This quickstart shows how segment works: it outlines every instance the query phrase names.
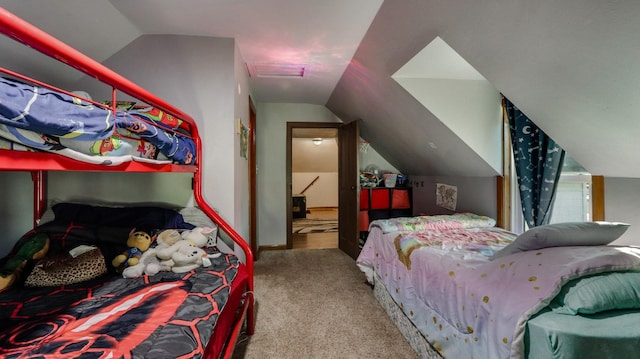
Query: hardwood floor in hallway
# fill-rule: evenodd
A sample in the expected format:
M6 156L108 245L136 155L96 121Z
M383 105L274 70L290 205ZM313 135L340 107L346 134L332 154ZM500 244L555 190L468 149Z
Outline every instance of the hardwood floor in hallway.
M293 242L292 249L317 249L338 248L338 231L334 231L330 232L306 233L293 233ZM338 209L334 207L320 207L318 208L309 208L306 217L308 219L333 220L338 220Z

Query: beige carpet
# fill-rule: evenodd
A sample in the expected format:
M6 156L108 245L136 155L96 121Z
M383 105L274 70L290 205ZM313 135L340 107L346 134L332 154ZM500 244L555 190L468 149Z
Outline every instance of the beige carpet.
M417 358L416 354L410 347L379 305L373 296L372 290L365 282L364 276L355 265L355 261L338 249L297 249L291 250L261 252L255 268L255 290L257 301L255 334L248 339L244 338L237 346L234 358L377 358Z

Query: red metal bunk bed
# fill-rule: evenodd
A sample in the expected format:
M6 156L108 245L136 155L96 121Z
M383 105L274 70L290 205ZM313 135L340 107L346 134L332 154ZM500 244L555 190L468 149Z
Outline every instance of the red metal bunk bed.
M0 7L0 30L3 34L48 56L58 60L112 87L112 112L116 113L116 93L119 91L128 95L183 121L189 129L190 137L195 145L195 164L155 163L131 161L111 166L83 162L56 154L36 151L17 151L0 149L0 171L26 171L31 173L34 184L34 229L47 208L46 171L95 171L128 172L182 172L193 173L193 183L194 197L198 207L218 226L219 230L227 234L242 251L245 257L245 262L238 265L238 278L244 279L233 282L230 297L234 297L238 307L231 307L224 316L220 315L217 325L221 322L227 322L228 331L223 334L215 331L204 351L201 357L231 357L236 342L243 329L247 335L252 335L254 328L253 265L253 255L247 242L207 204L202 193L202 147L196 123L190 116L137 85L11 13ZM55 88L0 67L0 71L14 78L70 95L71 93ZM1 355L4 348L0 348Z

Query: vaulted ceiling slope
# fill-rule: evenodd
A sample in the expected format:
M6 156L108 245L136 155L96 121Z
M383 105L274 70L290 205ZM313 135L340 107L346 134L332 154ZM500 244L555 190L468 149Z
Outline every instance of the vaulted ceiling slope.
M548 1L506 0L502 1L425 1L385 0L350 65L338 84L326 106L345 121L361 119L363 135L392 163L408 173L436 175L484 175L492 171L437 119L390 79L391 75L436 37L440 37L456 51L591 173L614 177L640 177L639 135L640 131L640 39L640 2L632 0L614 1L586 0ZM429 150L428 143L438 144L438 150Z
M346 122L362 120L361 135L395 167L405 174L443 176L493 176L498 174L495 163L478 154L477 145L437 117L392 78L393 74L437 37L461 56L499 91L504 94L591 173L614 177L640 177L640 146L636 138L640 133L640 45L640 4L637 0L506 0L488 1L466 0L334 0L312 1L288 0L57 0L0 0L0 5L33 23L99 61L105 60L140 36L146 34L175 34L234 38L246 63L296 62L307 65L304 79L252 78L250 82L256 102L308 103L324 105ZM0 37L0 63L18 71L26 70L38 78L63 85L74 81L60 64L43 67L41 58L21 55L29 52ZM463 105L466 99L461 93L459 101Z

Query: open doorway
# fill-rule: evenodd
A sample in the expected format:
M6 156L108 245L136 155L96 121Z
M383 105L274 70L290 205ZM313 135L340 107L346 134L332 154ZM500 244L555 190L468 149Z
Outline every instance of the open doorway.
M286 164L287 184L286 182L287 202L286 214L287 218L287 249L293 248L292 222L293 216L292 159L293 155L292 146L294 129L314 128L319 129L337 129L338 163L338 215L339 219L338 240L338 248L356 260L360 251L359 246L358 217L359 180L358 161L359 121L353 121L348 123L320 123L298 122L287 122ZM307 140L312 142L314 137L308 137Z
M300 248L313 249L338 248L339 236L339 188L338 165L338 124L322 124L322 127L295 127L291 129L290 147L291 151L291 163L289 175L291 186L291 207L290 248L296 249ZM320 126L312 123L307 126Z

